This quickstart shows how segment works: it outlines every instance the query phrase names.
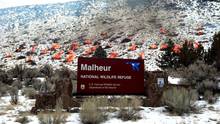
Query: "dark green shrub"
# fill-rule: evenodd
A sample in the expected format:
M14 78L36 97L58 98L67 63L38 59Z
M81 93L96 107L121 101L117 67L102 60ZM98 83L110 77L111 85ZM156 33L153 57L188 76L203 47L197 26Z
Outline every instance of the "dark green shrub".
M0 96L6 95L8 91L9 88L8 85L5 84L0 81Z
M185 41L181 47L174 45L174 44L173 40L169 39L167 43L168 45L168 46L164 51L157 61L158 62L158 66L162 68L162 69L173 68L175 69L182 66L188 67L191 63L192 64L198 60L203 60L204 50L203 46L202 45L198 45L198 48L194 48L194 44L193 41Z
M93 57L98 58L107 58L107 54L105 50L100 46L96 49L96 50L93 56Z
M193 43L194 42L187 41L182 45L181 52L179 54L179 59L180 65L182 65L186 67L192 64L196 61L200 59L200 60L204 58L201 57L203 57L204 49L202 45L198 45L200 46L196 49L194 48Z
M21 81L17 79L13 81L12 86L13 87L17 87L18 89L22 89L23 85Z
M173 51L174 43L170 38L167 43L168 45L168 46L165 50L163 54L160 56L159 57L158 61L157 59L158 65L158 66L164 69L167 68L176 68L180 66L179 63L179 56Z
M13 81L12 77L5 71L1 70L0 71L0 81L5 84L11 85Z
M213 36L213 42L211 47L206 53L204 59L205 57L205 62L209 64L213 64L215 61L217 69L220 70L220 48L219 50L220 46L220 32L219 32L217 33Z
M26 68L24 65L20 64L18 65L17 65L13 68L10 70L9 71L10 74L15 78L20 79L18 80L23 81L24 77L24 75Z
M40 82L42 81L39 79L33 79L32 82L33 87L36 91L40 91L40 89L42 85L44 82Z
M51 65L46 64L45 66L44 64L44 67L40 69L40 72L46 77L51 78L53 76L54 72L54 71Z
M54 75L55 75L61 78L70 78L72 71L66 67L62 67L62 68L56 70Z
M196 91L192 90L188 90L184 88L179 88L173 87L167 90L163 93L163 97L162 98L165 105L167 105L168 110L169 110L173 113L175 113L179 115L181 115L185 113L189 113L192 109L192 106L195 101L196 101L198 96L197 95Z
M26 70L24 74L24 78L26 79L25 86L28 86L33 84L33 79L37 77L39 75L39 71L37 69L33 69L30 68L26 69Z

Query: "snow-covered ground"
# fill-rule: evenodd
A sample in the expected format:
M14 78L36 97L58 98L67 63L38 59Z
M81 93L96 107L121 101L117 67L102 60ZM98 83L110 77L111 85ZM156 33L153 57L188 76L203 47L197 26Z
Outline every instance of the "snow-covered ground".
M4 30L0 29L0 64L5 70L17 64L26 64L25 59L17 60L16 58L20 56L26 56L26 53L32 49L30 45L37 44L37 52L32 56L37 65L31 67L38 67L47 63L53 65L54 67L67 66L72 70L76 70L77 64L77 57L83 55L85 51L93 46L92 44L87 45L83 45L79 37L81 37L93 39L93 42L98 41L103 46L111 45L112 47L106 50L109 55L112 52L118 52L118 58L125 58L136 59L142 51L144 52L145 64L146 70L157 70L159 69L156 64L156 58L160 52L159 48L155 49L149 49L149 45L153 43L161 44L163 42L164 36L159 33L160 27L167 27L175 31L179 34L175 39L193 39L203 44L207 49L212 42L211 39L215 32L220 31L220 3L213 2L209 2L205 5L201 5L197 2L193 2L192 5L179 4L184 10L173 10L167 11L161 10L156 17L156 21L152 23L149 13L145 13L146 11L135 13L134 16L130 10L128 14L122 14L126 11L118 11L112 15L96 17L93 15L100 15L96 8L100 4L95 4L87 7L87 11L82 14L85 16L66 16L65 13L69 13L71 10L65 10L62 4L60 12L47 20L33 20L25 26L23 26L17 22L25 20L17 17L24 17L30 13L34 13L30 16L36 16L38 12L31 12L17 13L12 10L9 11L9 15L0 17L1 20L7 19L14 21L13 25L8 25L13 27L12 29ZM130 121L124 122L114 117L108 119L104 124L148 124L213 124L220 123L220 97L215 104L209 104L204 101L199 101L195 104L202 109L199 114L191 114L180 116L170 115L163 106L154 108L146 107L140 107L143 109L140 112L142 119L135 122ZM0 124L19 124L15 121L17 117L27 115L30 124L39 124L38 117L29 113L34 104L35 100L30 100L19 94L19 105L10 105L10 96L0 97ZM75 51L76 57L72 63L64 63L65 55L59 60L52 60L53 53L48 53L41 56L39 51L50 47L54 39L60 39L58 42L63 46L59 50L67 50L73 41L77 40L80 44L80 48ZM0 0L0 8L14 7L17 6L55 3L71 1L77 1L75 0L25 0L22 2L19 0ZM67 124L80 124L79 113L71 113L67 119ZM19 53L14 52L22 43L26 43L26 48ZM140 44L135 51L129 51L128 49L131 43ZM99 35L100 31L108 32L109 37L103 40ZM124 38L128 38L128 35L133 35L131 42L125 43L120 43ZM181 80L178 78L169 77L170 83L177 84ZM195 29L203 27L204 35L198 36ZM107 18L104 25L100 25L99 18ZM48 4L47 8L55 10L59 8L51 8ZM42 16L48 16L48 13L42 13ZM10 52L11 57L4 57ZM113 42L109 40L116 38ZM34 8L33 6L29 7L29 9ZM40 7L41 9L39 13L44 10Z
M116 114L110 114L108 120L102 124L147 124L145 123L152 124L215 124L220 123L220 96L219 98L215 104L208 104L207 102L203 101L197 101L195 104L199 110L199 112L197 113L186 114L182 116L178 116L170 114L164 107L141 107L141 109L139 113L141 116L143 118L137 121L123 121L113 116ZM31 107L33 107L35 100L31 100L26 98L23 96L19 95L19 104L17 105L11 105L10 102L10 97L6 96L7 97L2 97L0 101L0 124L18 124L20 123L14 121L20 117L26 116L29 120L29 124L39 124L38 116L30 114ZM79 117L79 113L69 113L68 116L66 120L66 124L81 124L80 118Z
M3 8L15 7L29 5L33 5L46 4L63 3L73 1L77 1L75 0L18 0L20 1L16 0L0 0L0 9Z

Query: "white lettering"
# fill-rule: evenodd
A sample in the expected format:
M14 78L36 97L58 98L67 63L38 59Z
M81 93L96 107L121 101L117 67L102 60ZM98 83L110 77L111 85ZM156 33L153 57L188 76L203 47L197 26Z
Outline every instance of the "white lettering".
M81 64L80 69L86 71L111 71L111 66L98 66L95 64L90 65L86 64Z

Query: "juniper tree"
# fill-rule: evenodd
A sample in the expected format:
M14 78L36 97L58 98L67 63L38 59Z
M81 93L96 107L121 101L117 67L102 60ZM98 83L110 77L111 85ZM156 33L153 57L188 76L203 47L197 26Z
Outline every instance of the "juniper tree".
M173 51L174 45L174 43L170 38L167 43L168 45L168 46L165 50L163 54L160 56L159 57L158 61L157 59L158 65L158 66L164 69L167 68L175 68L179 66L178 64L179 58L175 52Z
M98 58L107 58L107 54L105 50L100 46L96 49L96 50L93 56L93 57Z
M219 71L220 69L220 48L219 50L220 46L220 32L216 33L213 37L213 42L211 48L209 49L208 50L206 53L204 58L206 63L209 64L214 64L212 63L216 62L216 66L218 69Z
M196 60L201 59L202 59L203 53L204 50L202 45L199 45L198 48L194 48L193 43L189 41L185 41L187 42L184 42L183 47L182 45L181 51L179 55L180 61L179 59L180 64L186 67L190 65L191 64L193 64Z

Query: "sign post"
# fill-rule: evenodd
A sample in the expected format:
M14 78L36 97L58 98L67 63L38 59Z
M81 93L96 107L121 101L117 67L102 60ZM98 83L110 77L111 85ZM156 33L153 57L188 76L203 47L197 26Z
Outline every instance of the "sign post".
M93 58L85 58L79 57L78 60L77 82L77 94L84 95L119 95L123 94L134 95L143 95L145 91L144 84L144 60L121 59Z

